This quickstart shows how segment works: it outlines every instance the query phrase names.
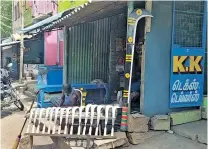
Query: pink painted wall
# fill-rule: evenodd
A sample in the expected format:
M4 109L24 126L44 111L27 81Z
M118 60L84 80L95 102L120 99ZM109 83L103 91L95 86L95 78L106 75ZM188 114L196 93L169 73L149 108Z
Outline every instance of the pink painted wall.
M50 32L46 32L45 35L45 65L56 65L58 57L59 56L59 65L62 66L63 66L63 59L64 47L64 43L63 41L59 41L59 54L58 53L58 49L57 40L58 36L57 35L57 31L54 31Z
M45 54L44 52L45 56L45 65L56 65L58 52L57 43L57 31L53 31L51 32L46 32L44 36L45 36L45 42L44 40L45 46L44 46L45 48Z
M58 55L59 55L59 65L63 66L63 41L60 41L59 43L61 44L59 45L60 49L59 54L58 54L58 39L57 41L58 36L57 31L54 31L50 32L46 32L44 35L44 54L45 52L44 60L44 64L47 65L56 65L58 57ZM32 15L35 17L39 16L42 14L47 14L52 12L53 15L57 14L57 6L55 3L51 2L53 0L42 0L44 1L38 0L33 0L32 3Z
M60 65L63 66L63 62L64 58L63 55L64 57L64 42L62 41L60 41Z

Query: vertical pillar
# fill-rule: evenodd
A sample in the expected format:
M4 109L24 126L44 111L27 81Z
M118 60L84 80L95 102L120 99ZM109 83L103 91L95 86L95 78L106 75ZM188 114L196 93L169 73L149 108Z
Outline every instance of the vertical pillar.
M3 54L2 50L2 46L0 46L0 52L1 64L1 68L3 68L3 58L2 54ZM2 45L2 40L0 40L0 41Z
M123 93L123 100L122 113L121 124L121 128L120 126L121 131L127 131L127 127L128 115L130 107L130 104L128 104L128 94L129 94L128 90L124 90ZM128 25L128 19L130 14L134 9L134 2L132 1L128 1L128 8L127 23L127 27ZM128 28L127 31L128 33Z
M144 88L145 72L145 54L146 38L146 33L151 31L151 17L146 17L148 18L145 18L144 36L144 41L145 41L143 45L142 46L142 53L141 68L141 79L140 94L140 112L143 113L144 113ZM152 6L152 0L146 0L145 3L145 9L149 11L151 14Z
M128 17L130 13L134 10L134 1L128 1L128 16L126 17Z
M19 67L20 65L19 79L19 83L22 83L23 79L22 81L23 67L23 62L24 48L24 33L21 33L21 37L20 48L20 62ZM22 3L21 12L21 28L24 29L24 7L25 3L24 5L24 0L22 0L21 3Z
M68 74L68 46L69 48L68 44L69 30L69 28L65 26L64 29L63 33L64 35L64 57L63 72L63 84L65 84L69 83Z

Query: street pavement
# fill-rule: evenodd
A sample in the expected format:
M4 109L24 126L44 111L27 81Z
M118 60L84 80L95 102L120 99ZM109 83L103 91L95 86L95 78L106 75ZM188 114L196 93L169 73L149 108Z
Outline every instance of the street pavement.
M130 149L184 149L206 149L207 145L203 144L204 140L207 140L207 132L206 128L207 124L207 121L204 120L196 122L180 125L173 127L173 131L177 132L172 134L165 132L167 133L162 133L161 135L153 137L142 143L138 145L130 145L125 148ZM1 112L1 116L2 116L0 120L1 128L1 148L4 149L11 149L14 142L19 132L24 121L25 111L20 111L14 106L12 106ZM49 137L34 137L34 149L55 149L57 148ZM25 110L27 110L33 100L26 98L23 102L24 103L26 108ZM195 138L201 138L200 141L196 139L193 139L196 135L197 137ZM23 135L25 131L26 130L24 130ZM192 136L192 139L191 138L190 136Z
M126 148L131 149L207 149L207 146L204 144L199 143L195 141L188 139L184 137L182 137L176 134L175 134L164 133L159 136L153 137L149 139L143 143L142 143L138 145L131 145L128 147Z

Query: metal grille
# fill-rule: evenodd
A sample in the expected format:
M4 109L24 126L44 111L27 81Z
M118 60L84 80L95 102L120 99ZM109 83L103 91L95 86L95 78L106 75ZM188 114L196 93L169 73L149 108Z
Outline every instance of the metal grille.
M174 35L173 44L178 45L182 47L202 47L202 42L203 26L204 6L204 1L177 1L175 2L174 17Z

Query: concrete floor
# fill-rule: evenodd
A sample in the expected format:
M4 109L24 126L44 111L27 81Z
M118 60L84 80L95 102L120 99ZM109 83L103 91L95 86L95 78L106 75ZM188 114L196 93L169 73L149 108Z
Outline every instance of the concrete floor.
M180 149L205 149L208 147L205 145L184 137L182 137L176 134L163 133L161 135L151 138L145 142L138 145L131 145L126 148L131 149ZM16 112L0 120L1 124L1 148L4 149L12 148L13 143L17 136L19 132L23 122L24 112ZM35 137L34 140L34 149L56 149L56 147L53 143L51 139L48 137Z
M191 140L180 136L175 134L164 133L159 136L151 138L147 141L138 145L132 146L134 145L131 145L127 148L130 149L206 149L207 147L206 145L198 143L199 142L193 141Z
M202 141L207 140L207 131L206 127L207 125L207 121L201 120L203 121L194 122L176 126L172 128L176 133L172 134L166 133L164 133L158 136L150 138L145 142L138 145L131 145L126 148L131 149L185 149L205 149L208 147L204 144L198 142L204 142ZM1 148L3 149L7 149L12 148L12 146L19 132L24 121L25 112L23 111L18 111L14 106L9 109L1 111L1 116L2 116L0 120L1 128ZM49 137L35 137L34 140L34 149L55 149L57 148ZM26 99L28 100L24 100L24 102L26 109L30 106L31 100ZM195 138L194 140L195 136L197 136L196 139ZM26 130L24 130L23 135L25 131ZM190 139L187 138L192 138Z
M180 125L174 126L172 129L175 133L181 136L197 141L201 143L207 144L207 120L201 120L199 121L193 122Z

